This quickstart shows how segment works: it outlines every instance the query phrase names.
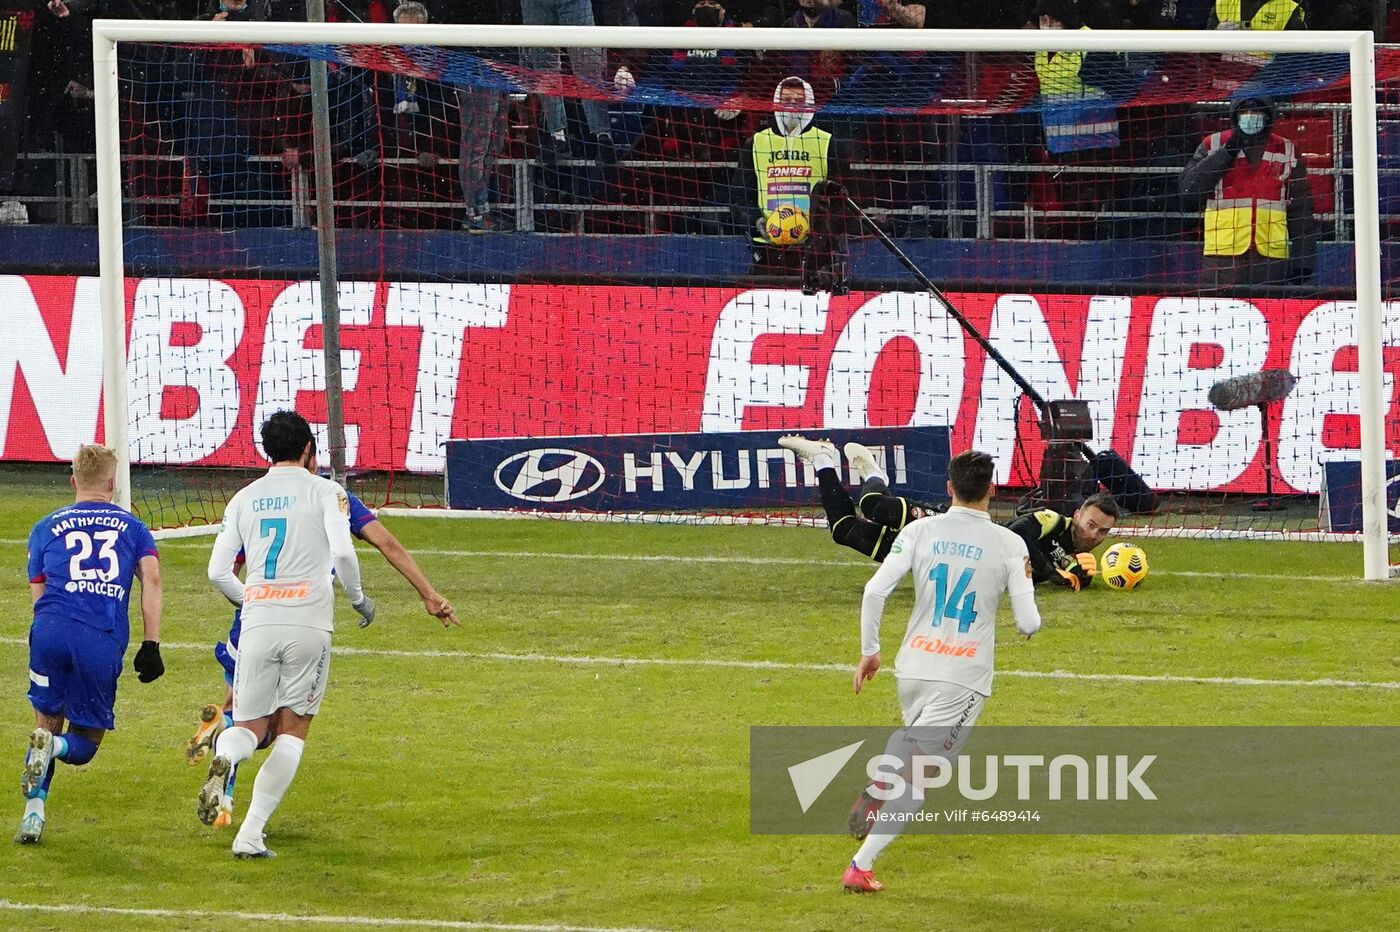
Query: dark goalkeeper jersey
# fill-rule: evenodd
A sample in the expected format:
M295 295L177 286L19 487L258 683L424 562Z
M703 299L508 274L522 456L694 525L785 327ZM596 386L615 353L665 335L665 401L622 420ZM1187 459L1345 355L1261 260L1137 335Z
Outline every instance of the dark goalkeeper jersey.
M1048 581L1060 581L1057 569L1065 569L1078 576L1082 587L1087 587L1092 579L1076 562L1071 519L1052 510L1046 509L1022 515L1007 526L1026 541L1032 566L1033 582L1037 584Z

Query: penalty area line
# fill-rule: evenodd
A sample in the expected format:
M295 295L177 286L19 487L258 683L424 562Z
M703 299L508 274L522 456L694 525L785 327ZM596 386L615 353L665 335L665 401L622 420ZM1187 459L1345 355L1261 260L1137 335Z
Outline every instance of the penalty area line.
M813 672L850 674L854 668L847 664L713 658L666 658L439 650L414 650L358 647L338 645L331 648L334 656L348 656L469 660L510 663L546 663L559 665L638 666ZM1334 678L1296 679L1193 675L1111 673L1088 673L1060 670L1045 671L998 669L996 677L1090 682L1297 688L1332 688L1400 690L1400 682L1347 680ZM167 642L161 646L168 650L211 652L211 644ZM0 643L18 646L28 645L25 639L0 637Z
M461 920L307 914L261 913L233 910L208 910L117 907L83 904L29 904L0 900L0 910L19 912L42 912L64 914L89 914L185 920L234 920L335 926L341 927L419 928L513 932L665 932L655 928L578 926L565 924L524 924Z

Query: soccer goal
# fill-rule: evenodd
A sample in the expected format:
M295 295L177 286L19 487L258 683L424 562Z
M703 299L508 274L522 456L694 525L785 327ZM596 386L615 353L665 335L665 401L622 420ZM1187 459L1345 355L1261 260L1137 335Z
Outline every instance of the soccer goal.
M590 516L680 514L692 520L787 519L817 499L811 470L773 442L783 432L874 438L887 469L935 486L939 447L993 452L1009 508L1054 488L1072 495L1138 478L1157 494L1126 522L1136 533L1365 541L1365 577L1385 578L1396 557L1400 304L1383 301L1380 230L1400 220L1400 59L1362 33L848 30L97 22L94 31L106 435L123 455L131 505L157 526L214 525L243 471L262 467L256 425L277 408L294 406L322 427L321 442L369 504ZM1078 418L1070 433L1049 409Z

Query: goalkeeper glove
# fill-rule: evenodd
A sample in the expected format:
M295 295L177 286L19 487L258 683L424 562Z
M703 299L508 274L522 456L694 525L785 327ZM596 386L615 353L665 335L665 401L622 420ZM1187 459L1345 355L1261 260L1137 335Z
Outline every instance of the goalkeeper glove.
M133 668L138 675L139 682L150 683L162 676L166 671L160 654L159 643L153 640L144 640L141 645L133 661Z
M1079 569L1091 579L1097 575L1097 562L1092 553L1083 552L1075 554Z
M376 614L376 606L373 600L365 594L360 601L352 604L355 611L360 615L362 620L359 623L359 627L363 628L367 627L375 620Z
M1070 570L1061 568L1056 568L1056 572L1059 577L1059 585L1066 586L1077 592L1081 590L1081 580L1079 576Z

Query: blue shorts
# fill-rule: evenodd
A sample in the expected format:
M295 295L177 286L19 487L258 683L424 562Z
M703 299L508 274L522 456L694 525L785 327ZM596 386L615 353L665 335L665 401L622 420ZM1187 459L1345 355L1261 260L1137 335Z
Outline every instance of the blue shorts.
M239 641L241 633L241 611L235 610L229 632L226 641L216 642L213 652L215 658L223 669L227 685L231 688L233 684L233 679Z
M225 642L221 641L214 644L213 655L223 669L226 683L230 688L232 687L236 662L236 658L230 652L229 645Z
M115 729L114 709L118 679L121 673L125 646L109 633L67 619L39 618L34 621L30 631L29 687L28 698L36 711L49 715L61 715L74 725L105 730Z

